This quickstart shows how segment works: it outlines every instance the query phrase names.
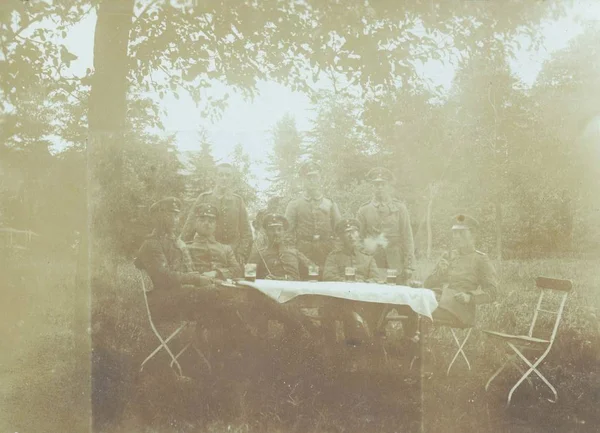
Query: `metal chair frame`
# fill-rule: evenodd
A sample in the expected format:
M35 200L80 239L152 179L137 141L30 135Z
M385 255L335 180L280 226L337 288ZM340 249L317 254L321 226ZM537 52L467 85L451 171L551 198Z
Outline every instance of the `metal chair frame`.
M455 341L457 348L458 348L451 361L448 367L447 372L447 376L448 376L452 367L457 359L461 354L469 370L471 370L471 365L463 349L470 337L473 329L473 327L458 328L454 326L450 325L443 325L449 327L454 341ZM468 331L464 334L464 338L460 341L457 335L456 330L458 329L465 329Z
M487 391L491 383L505 368L509 363L521 372L522 376L511 389L508 395L507 406L510 405L511 399L517 388L526 380L532 386L530 375L534 372L553 393L555 399L547 399L553 403L557 402L558 394L555 388L549 381L538 369L549 353L553 345L562 316L568 295L572 288L572 282L568 280L562 280L539 276L536 280L536 287L541 291L534 309L533 317L527 335L513 335L487 330L483 332L504 342L513 353L508 355L506 360L499 369L495 371L486 384L485 389ZM538 338L533 336L539 313L554 315L555 319L549 339ZM557 310L549 310L542 307L544 297L549 291L556 292L562 292L559 305ZM534 362L523 354L527 351L541 353ZM520 360L529 367L525 371L518 362Z
M196 322L186 321L182 321L175 331L165 338L159 332L153 320L148 301L147 293L152 289L148 289L145 280L147 275L144 270L136 267L139 273L147 316L152 330L160 343L146 358L142 363L140 367L140 372L143 371L145 364L163 349L167 352L171 359L170 364L170 368L176 367L175 373L181 378L186 378L183 372L180 364L178 360L191 346L208 367L211 372L211 365L207 359L197 346L193 343L189 342L176 354L169 348L168 343L180 334L187 327L195 326Z

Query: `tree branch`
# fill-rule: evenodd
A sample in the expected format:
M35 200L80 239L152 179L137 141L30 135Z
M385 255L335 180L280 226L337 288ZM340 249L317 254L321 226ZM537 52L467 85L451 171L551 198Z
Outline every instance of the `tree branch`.
M137 15L132 23L132 28L133 28L142 16L153 6L158 2L158 0L154 0L146 5L146 7Z

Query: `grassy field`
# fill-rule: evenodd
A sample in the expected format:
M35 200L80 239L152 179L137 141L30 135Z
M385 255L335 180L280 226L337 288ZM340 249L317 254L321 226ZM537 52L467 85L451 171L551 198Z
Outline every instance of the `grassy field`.
M139 364L156 342L147 325L136 277L131 265L123 264L112 279L101 274L94 278L92 378L90 382L89 342L74 335L75 291L86 287L75 287L75 264L68 258L34 262L25 258L3 275L2 303L6 312L1 319L3 350L0 356L0 373L3 383L0 410L0 431L25 432L90 431L90 383L94 383L94 428L107 433L154 432L543 432L599 432L600 418L597 409L600 399L600 323L597 317L600 301L597 285L599 261L567 259L496 264L502 281L498 302L480 309L478 328L465 349L474 367L470 372L459 360L448 378L444 372L453 352L449 333L443 329L434 333L430 339L431 354L425 357L423 367L436 373L423 379L419 369L408 369L410 359L400 341L401 329L391 324L386 346L391 358L388 364L376 363L377 356L367 348L354 350L339 347L330 358L323 358L324 347L314 344L281 345L275 326L268 341L250 337L241 354L219 353L213 348L211 372L191 354L181 361L193 380L190 384L176 381L162 357L139 374ZM558 389L560 399L554 405L546 400L551 393L534 377L534 389L524 384L513 396L513 405L505 409L506 395L519 374L509 370L485 393L484 384L501 361L503 353L479 331L484 328L524 333L536 295L531 280L539 275L571 279L575 283L554 348L541 369ZM370 363L350 372L351 359L367 359ZM421 262L417 277L423 278L433 265Z

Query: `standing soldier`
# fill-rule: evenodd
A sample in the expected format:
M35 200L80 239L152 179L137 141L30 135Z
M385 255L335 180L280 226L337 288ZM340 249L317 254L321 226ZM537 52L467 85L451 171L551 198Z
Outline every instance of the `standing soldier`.
M235 168L230 164L224 163L217 166L217 170L215 186L212 191L208 191L200 194L189 213L182 231L182 239L186 242L192 242L195 233L197 208L203 203L210 203L218 209L219 217L216 222L215 239L219 242L230 246L233 250L238 263L243 266L249 257L253 242L251 229L246 207L242 197L232 192Z
M364 239L365 249L373 255L379 269L395 269L397 273L397 283L405 284L411 279L415 263L413 235L408 212L406 206L400 201L392 197L391 190L391 184L394 180L394 176L387 168L377 167L368 172L367 177L373 188L373 196L371 200L360 207L357 215L361 228L361 234ZM418 315L408 307L394 307L401 314L405 314L409 317L403 326L405 338L416 340L418 333ZM375 329L376 333L383 333L382 329ZM390 311L389 306L383 315ZM382 326L385 321L381 321Z
M323 267L328 254L333 249L335 226L342 219L338 206L331 199L324 197L321 191L322 180L320 166L310 160L301 166L300 173L303 183L304 192L301 197L293 200L288 204L285 215L289 225L289 230L295 240L296 248L319 267L319 274L323 274Z
M412 276L415 260L413 235L408 212L406 206L400 201L392 197L390 184L394 179L393 174L385 168L378 167L373 169L366 175L373 187L373 198L359 208L357 217L361 226L361 234L365 241L365 248L372 252L379 268L396 270L398 274L398 282L403 283L409 280Z

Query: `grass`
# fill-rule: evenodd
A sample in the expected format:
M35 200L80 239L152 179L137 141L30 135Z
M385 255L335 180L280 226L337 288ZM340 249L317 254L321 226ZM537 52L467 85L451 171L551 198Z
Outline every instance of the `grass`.
M134 269L130 264L122 264L114 277L94 275L92 376L95 430L109 433L152 432L466 432L595 432L599 429L600 375L596 370L600 357L600 328L597 316L600 303L597 287L598 261L562 259L537 261L504 261L498 269L502 281L497 303L480 308L478 326L465 349L474 367L470 373L459 360L448 378L444 373L453 351L448 331L436 332L431 336L432 355L424 363L440 373L428 379L407 368L410 360L399 341L401 330L393 324L389 328L388 349L393 356L389 365L374 364L377 357L370 349L354 350L340 348L333 355L337 368L322 355L326 348L318 344L283 345L276 334L268 342L249 337L240 356L213 353L211 373L191 355L182 357L183 366L194 380L190 384L176 381L164 358L151 361L143 373L138 372L141 361L157 342L149 331ZM2 354L3 403L0 421L1 431L89 431L89 355L73 334L74 297L74 263L66 259L52 263L32 262L29 270L14 266L5 278L4 305L12 305L4 319L3 338L12 349ZM554 349L541 369L559 391L559 401L553 405L545 399L550 393L534 379L537 389L522 386L515 394L512 406L505 410L506 395L519 375L512 371L496 380L487 394L482 386L501 361L502 352L480 333L480 329L495 329L510 332L525 331L536 295L532 279L539 275L571 279L574 283ZM352 373L346 367L352 358L367 359L371 364ZM433 263L421 262L416 276L423 279Z

